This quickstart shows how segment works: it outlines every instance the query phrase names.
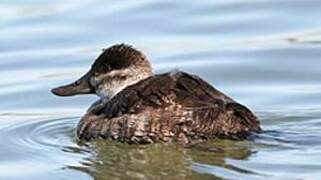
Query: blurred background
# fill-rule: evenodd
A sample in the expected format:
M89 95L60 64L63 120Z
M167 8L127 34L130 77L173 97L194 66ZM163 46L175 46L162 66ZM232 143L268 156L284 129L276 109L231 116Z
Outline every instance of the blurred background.
M320 177L321 159L321 22L321 0L263 0L171 1L167 0L157 1L139 0L135 1L59 0L1 0L0 5L0 110L0 179L180 179L211 179L215 178L232 179L264 179L268 178L305 179L313 179ZM218 140L208 143L210 151L199 151L191 149L185 149L175 145L132 146L114 142L95 142L79 145L74 140L75 127L79 119L86 110L98 97L92 96L82 96L66 98L56 97L49 92L51 88L74 80L87 71L102 49L110 46L116 43L128 43L141 50L147 55L157 73L178 68L199 75L216 87L252 109L259 117L265 132L250 140L241 142Z

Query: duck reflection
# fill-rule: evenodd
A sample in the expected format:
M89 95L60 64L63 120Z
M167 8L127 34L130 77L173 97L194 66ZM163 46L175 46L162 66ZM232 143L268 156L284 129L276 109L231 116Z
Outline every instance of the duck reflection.
M83 167L67 167L69 168L76 169L90 174L95 179L101 180L113 178L116 179L197 179L206 179L221 178L215 175L216 169L213 167L223 168L227 170L232 171L238 174L245 174L250 175L256 173L231 165L226 162L226 159L245 160L255 153L251 147L251 142L247 141L219 140L213 140L209 142L195 145L187 147L183 147L179 145L172 144L168 144L138 145L132 145L103 140L98 140L91 143L90 148L94 150L94 154L93 158L83 163ZM204 165L207 166L207 172L200 169L200 165Z

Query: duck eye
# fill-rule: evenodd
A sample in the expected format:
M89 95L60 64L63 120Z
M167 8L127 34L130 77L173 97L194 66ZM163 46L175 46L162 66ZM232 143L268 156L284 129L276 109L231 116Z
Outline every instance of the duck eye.
M80 81L78 80L74 82L73 85L74 86L78 86L80 83Z

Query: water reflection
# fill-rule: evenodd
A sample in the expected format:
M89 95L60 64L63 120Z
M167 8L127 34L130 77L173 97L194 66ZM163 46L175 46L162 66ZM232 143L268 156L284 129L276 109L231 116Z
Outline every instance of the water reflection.
M244 175L251 176L260 176L260 175L250 170L243 169L226 163L226 159L247 160L254 152L252 144L246 141L241 142L226 140L215 140L208 143L195 145L195 146L187 148L172 144L138 145L131 145L109 141L98 140L93 143L91 148L95 151L95 159L89 168L85 168L69 167L90 173L94 179L108 179L111 177L123 179L161 179L165 178L174 179L213 179L214 177L219 178L220 172L219 168L225 169L226 171L230 171L234 174L233 178ZM230 177L226 174L220 177Z

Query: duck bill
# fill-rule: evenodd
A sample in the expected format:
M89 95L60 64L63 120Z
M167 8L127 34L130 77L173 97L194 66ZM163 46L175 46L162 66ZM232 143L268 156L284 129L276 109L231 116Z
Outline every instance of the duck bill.
M90 72L89 72L83 76L79 79L73 83L55 88L51 90L52 93L58 96L71 96L81 94L89 94L94 93L94 91L92 87L90 86L89 82Z

